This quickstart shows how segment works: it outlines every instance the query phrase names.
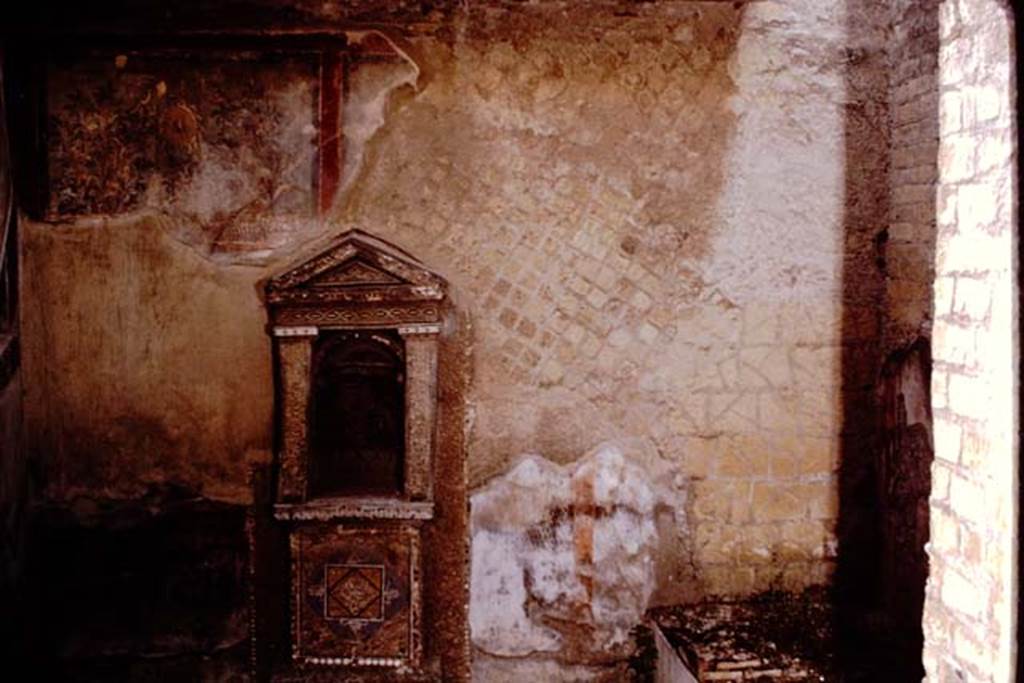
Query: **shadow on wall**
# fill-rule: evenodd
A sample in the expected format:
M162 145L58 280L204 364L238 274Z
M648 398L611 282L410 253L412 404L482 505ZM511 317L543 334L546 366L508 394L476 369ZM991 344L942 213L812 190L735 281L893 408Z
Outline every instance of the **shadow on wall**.
M20 350L17 323L17 227L13 207L13 174L8 144L6 82L4 78L4 63L0 58L0 657L21 647L24 637L18 617L24 601L25 563L29 509L34 492L21 436L22 402L21 395Z
M856 667L871 666L875 671L863 671L864 680L916 680L921 678L921 615L927 568L928 503L931 459L930 368L930 330L934 273L937 162L938 158L938 2L854 0L847 4L849 45L845 114L846 184L842 286L842 422L840 471L839 558L835 583L840 654ZM891 12L892 22L883 34L874 23L862 20L870 12Z

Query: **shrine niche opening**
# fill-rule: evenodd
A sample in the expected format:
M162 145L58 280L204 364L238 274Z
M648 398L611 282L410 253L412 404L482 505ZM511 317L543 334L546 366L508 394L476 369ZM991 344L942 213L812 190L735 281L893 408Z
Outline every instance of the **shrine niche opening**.
M395 332L379 331L334 331L325 333L318 338L313 349L310 425L309 487L311 496L368 495L400 495L403 489L404 454L404 343Z

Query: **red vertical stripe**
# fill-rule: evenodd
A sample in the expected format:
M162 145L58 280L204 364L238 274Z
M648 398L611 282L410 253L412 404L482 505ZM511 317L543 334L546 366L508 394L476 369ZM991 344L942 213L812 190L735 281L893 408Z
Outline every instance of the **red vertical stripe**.
M318 209L322 216L330 209L340 182L342 161L341 110L343 64L341 53L329 50L322 53L319 113L319 162L318 175L319 196Z

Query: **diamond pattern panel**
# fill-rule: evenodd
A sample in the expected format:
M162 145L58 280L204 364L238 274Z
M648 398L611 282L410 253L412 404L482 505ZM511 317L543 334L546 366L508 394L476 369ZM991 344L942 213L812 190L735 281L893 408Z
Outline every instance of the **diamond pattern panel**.
M325 616L329 619L359 619L379 621L383 618L383 592L385 567L381 566L341 565L328 565L325 569Z

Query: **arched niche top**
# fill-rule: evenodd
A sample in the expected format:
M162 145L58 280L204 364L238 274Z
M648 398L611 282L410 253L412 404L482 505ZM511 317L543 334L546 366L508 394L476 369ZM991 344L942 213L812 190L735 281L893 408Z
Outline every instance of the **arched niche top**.
M358 229L341 234L331 246L266 282L266 299L277 361L277 405L281 435L278 456L278 504L324 506L324 496L338 498L337 504L350 512L361 487L343 480L349 470L340 466L332 481L320 482L310 479L330 470L316 454L325 451L346 454L345 435L358 431L354 425L338 423L338 440L329 433L332 407L346 420L355 421L376 401L376 408L392 406L394 398L370 396L361 407L355 395L380 386L397 387L402 409L387 408L388 414L400 415L403 424L397 425L400 446L388 446L402 459L392 487L397 499L411 503L431 502L435 431L438 340L447 293L447 282L401 248ZM345 354L373 355L372 338L383 344L377 351L391 353L396 366L389 370L389 384L376 377L358 383L344 373L360 364ZM363 487L369 499L380 486ZM326 363L340 349L342 361Z

